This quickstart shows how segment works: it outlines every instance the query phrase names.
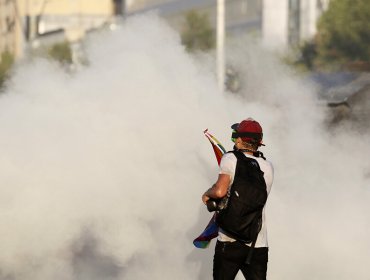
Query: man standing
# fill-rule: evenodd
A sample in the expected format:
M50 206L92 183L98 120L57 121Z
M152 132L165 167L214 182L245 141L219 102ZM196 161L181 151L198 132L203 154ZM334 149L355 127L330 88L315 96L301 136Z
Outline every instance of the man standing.
M247 280L266 280L268 256L267 230L265 220L265 213L264 206L273 181L273 165L264 158L262 153L257 150L262 144L263 133L260 124L251 117L239 123L233 125L232 139L235 144L233 152L226 153L221 159L219 176L215 184L203 194L202 199L205 204L211 200L226 202L225 206L221 206L217 215L217 222L220 228L216 245L213 264L213 280L234 280L240 269Z

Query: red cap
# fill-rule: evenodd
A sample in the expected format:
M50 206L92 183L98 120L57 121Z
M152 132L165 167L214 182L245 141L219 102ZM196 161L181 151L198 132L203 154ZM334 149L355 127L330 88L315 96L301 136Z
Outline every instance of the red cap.
M262 145L263 131L261 126L258 122L251 118L246 119L241 122L233 125L230 127L236 131L236 133L233 133L234 138L241 137L242 140L246 142L253 142L257 141L260 145Z

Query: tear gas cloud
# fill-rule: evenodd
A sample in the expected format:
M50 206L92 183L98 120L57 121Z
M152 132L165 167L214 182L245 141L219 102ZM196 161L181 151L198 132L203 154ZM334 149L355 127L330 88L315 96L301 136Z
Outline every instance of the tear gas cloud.
M96 35L88 44L89 65L70 75L49 61L40 60L18 67L0 100L1 153L0 228L2 247L0 254L0 279L211 279L213 244L206 250L193 249L192 240L204 227L210 216L201 203L200 196L217 178L217 167L210 147L202 133L207 127L230 149L230 124L251 116L260 121L264 128L265 154L274 164L276 177L267 208L270 252L269 279L367 279L366 265L370 256L369 178L364 175L369 172L369 136L353 131L327 132L323 123L326 111L316 104L312 87L302 82L256 45L241 40L228 46L228 60L235 63L243 77L244 92L239 96L218 92L211 58L187 55L180 43L179 35L155 15L147 15L128 19L116 32Z

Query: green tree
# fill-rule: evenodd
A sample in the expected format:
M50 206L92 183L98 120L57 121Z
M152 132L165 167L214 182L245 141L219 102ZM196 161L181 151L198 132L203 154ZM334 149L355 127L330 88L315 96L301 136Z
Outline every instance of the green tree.
M185 24L184 29L181 35L182 42L186 47L187 51L194 51L198 50L205 51L209 50L215 47L215 35L214 31L211 26L208 15L199 13L194 10L187 12L185 19Z
M9 71L11 68L14 62L14 57L10 52L6 51L1 54L0 63L0 88L2 87L7 77L8 77Z
M314 61L317 56L317 53L316 46L314 43L310 42L305 42L301 45L300 49L301 55L299 62L298 60L298 63L305 65L308 70L313 70L314 66Z
M328 10L324 12L318 23L318 32L315 39L317 54L317 62L324 64L332 63L347 64L353 62L370 62L370 0L332 0L329 5Z
M51 46L48 50L48 56L64 64L70 64L73 62L72 57L72 51L70 45L66 40L65 42L57 43Z

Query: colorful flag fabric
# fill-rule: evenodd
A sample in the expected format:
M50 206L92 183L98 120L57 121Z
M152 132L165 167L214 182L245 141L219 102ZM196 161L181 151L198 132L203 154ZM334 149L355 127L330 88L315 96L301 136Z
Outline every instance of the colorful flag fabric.
M208 224L202 233L195 239L194 239L193 243L195 247L203 249L208 247L212 239L218 236L218 226L216 222L216 219L217 213L215 212ZM226 151L220 142L212 135L208 132L208 128L204 132L205 135L210 142L214 151L218 165L219 165L222 157L226 152Z
M198 248L204 249L208 247L212 239L218 236L218 226L216 222L216 214L215 212L208 224L204 230L193 242L194 246Z
M207 128L204 132L205 135L210 142L214 151L218 164L219 166L222 157L226 152L225 148L222 145L215 137L208 132L208 130Z

